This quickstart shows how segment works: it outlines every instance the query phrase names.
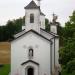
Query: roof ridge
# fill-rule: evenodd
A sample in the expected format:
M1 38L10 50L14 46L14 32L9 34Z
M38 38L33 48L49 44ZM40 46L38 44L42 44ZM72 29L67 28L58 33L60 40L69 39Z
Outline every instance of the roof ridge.
M41 30L45 31L45 32L50 34L54 36L60 36L57 34L52 32L48 32L44 29L40 28Z
M24 8L27 9L31 9L36 8L36 9L40 7L38 6L37 5L33 0Z
M51 42L53 42L49 39L48 39L34 30L30 29L32 30L30 30L17 37L12 40L11 41L15 40L20 37L26 34L31 31L45 39Z

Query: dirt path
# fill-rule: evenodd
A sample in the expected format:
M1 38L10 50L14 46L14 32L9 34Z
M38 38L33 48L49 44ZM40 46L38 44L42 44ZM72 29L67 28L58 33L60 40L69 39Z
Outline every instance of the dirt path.
M10 62L10 52L11 46L10 48L10 43L6 42L0 42L0 64L9 64Z

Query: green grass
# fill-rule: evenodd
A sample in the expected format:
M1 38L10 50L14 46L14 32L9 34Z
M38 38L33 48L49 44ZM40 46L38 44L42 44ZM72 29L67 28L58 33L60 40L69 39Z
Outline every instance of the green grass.
M0 75L8 75L10 71L10 64L6 64L2 67L0 67Z

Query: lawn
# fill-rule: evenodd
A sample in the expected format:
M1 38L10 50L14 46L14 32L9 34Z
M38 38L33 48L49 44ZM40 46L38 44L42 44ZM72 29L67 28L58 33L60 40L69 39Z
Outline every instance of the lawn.
M0 67L0 75L8 75L10 71L10 64L7 64L3 65L3 67Z

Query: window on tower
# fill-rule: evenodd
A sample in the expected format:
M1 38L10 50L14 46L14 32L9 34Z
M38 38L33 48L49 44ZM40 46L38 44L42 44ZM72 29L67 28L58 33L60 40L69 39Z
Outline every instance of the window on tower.
M33 58L33 49L31 47L29 50L29 59Z
M34 14L30 14L30 23L34 23Z

